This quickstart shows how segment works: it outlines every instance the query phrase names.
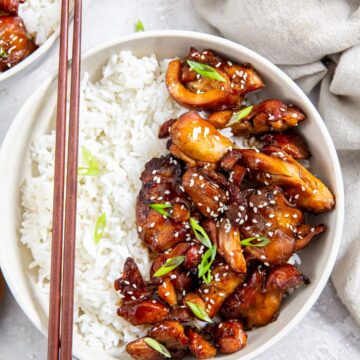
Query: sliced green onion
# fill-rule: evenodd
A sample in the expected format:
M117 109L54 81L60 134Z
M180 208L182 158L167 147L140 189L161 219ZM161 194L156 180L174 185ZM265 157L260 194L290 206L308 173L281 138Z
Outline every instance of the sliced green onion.
M267 237L261 236L254 236L256 237L252 237L245 239L241 240L241 245L245 246L258 247L264 247L270 243L270 241ZM256 242L253 241L257 240L256 241Z
M185 256L176 256L176 257L168 259L165 263L165 264L160 267L154 274L153 276L158 277L162 276L168 273L183 263L185 259Z
M212 67L205 64L190 60L186 60L191 69L195 71L197 73L207 78L223 82L225 82L225 78L216 70Z
M252 105L238 111L234 113L229 121L226 126L231 126L248 116L251 112L253 108L253 105Z
M96 176L100 175L101 171L99 169L84 167L79 167L78 170L78 175L83 176Z
M167 209L172 208L172 205L170 204L154 203L156 204L150 204L149 207L157 212L162 215L168 217L171 215L166 211L163 209Z
M145 337L143 340L148 346L160 353L164 356L168 358L171 358L171 354L170 353L165 346L158 342L154 339L149 337Z
M93 156L89 150L87 150L83 145L81 149L82 153L82 156L84 163L88 166L84 167L79 167L78 170L78 174L84 176L96 176L101 174L101 172L99 164L95 157Z
M189 307L190 309L196 317L203 321L205 321L209 323L211 323L213 322L209 316L203 308L196 304L188 301L186 303Z
M204 245L209 248L213 247L212 246L212 243L204 228L203 227L199 225L198 221L191 217L190 217L189 221L193 231L197 239Z
M214 245L206 251L204 255L202 256L202 260L198 267L198 275L199 279L201 277L206 284L210 283L212 279L211 270L211 266L216 256L217 250L215 245Z
M141 32L145 31L144 25L143 24L141 20L138 20L134 25L134 31L137 32Z
M94 240L97 245L102 238L104 234L107 221L106 218L106 214L104 213L100 215L100 216L97 220L95 225L94 236Z
M0 48L0 58L5 58L5 60L8 56L4 49L1 47Z

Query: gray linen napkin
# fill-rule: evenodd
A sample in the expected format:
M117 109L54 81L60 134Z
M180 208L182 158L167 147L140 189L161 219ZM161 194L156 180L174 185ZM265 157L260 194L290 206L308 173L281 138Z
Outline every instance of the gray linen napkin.
M338 260L332 275L332 280L340 297L358 323L360 324L360 308L359 304L360 288L360 109L360 0L194 0L195 6L199 14L226 37L260 53L283 69L308 93L321 81L318 109L325 121L335 143L340 159L344 177L346 196L346 213L343 240ZM328 56L327 67L321 60Z

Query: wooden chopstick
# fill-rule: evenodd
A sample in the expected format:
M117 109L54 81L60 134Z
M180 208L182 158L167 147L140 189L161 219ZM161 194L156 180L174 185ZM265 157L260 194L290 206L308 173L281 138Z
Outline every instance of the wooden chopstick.
M66 190L65 217L64 244L63 278L62 295L62 307L61 316L62 320L61 327L61 341L60 360L72 360L73 322L74 298L74 284L76 237L77 189L78 175L78 153L79 131L80 90L81 52L82 16L82 0L75 0L74 17L73 47L72 54L71 84L70 103L69 131L68 138L68 156L67 167Z
M70 107L68 134L65 205L65 214L64 210L64 176L66 154L65 150L66 136L66 116L68 53L68 30L69 0L62 0L61 30L59 64L58 102L56 132L55 168L54 175L53 233L50 293L48 360L72 360L73 321L74 299L74 284L76 237L77 184L78 164L79 120L80 95L81 45L82 9L82 0L75 0L74 13L74 22L71 78ZM64 246L64 258L62 254L62 246ZM59 331L61 325L61 336Z
M54 183L53 206L52 231L52 243L51 264L50 287L49 316L48 345L48 360L55 360L59 358L60 336L60 320L61 298L62 254L63 242L63 232L64 190L64 172L65 166L66 120L67 87L68 65L68 44L69 22L69 0L62 0L59 59L58 89L56 127L55 154Z

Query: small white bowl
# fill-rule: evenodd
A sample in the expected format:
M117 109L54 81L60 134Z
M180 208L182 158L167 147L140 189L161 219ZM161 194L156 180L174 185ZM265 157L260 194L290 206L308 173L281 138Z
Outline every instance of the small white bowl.
M309 118L297 129L305 136L313 154L312 167L315 172L332 190L336 196L336 208L331 212L316 217L316 223L325 223L328 227L327 231L308 248L301 253L302 264L301 268L311 280L311 284L300 288L284 302L278 320L264 327L250 332L248 346L241 351L230 355L219 355L217 359L252 359L265 351L293 328L306 314L319 296L329 277L335 261L341 240L344 214L344 197L342 176L336 151L325 124L311 102L295 83L279 69L261 56L240 45L222 38L200 33L183 31L153 31L130 35L97 47L84 54L82 69L88 72L93 80L100 77L102 67L111 55L125 49L131 50L138 56L156 53L159 58L182 56L187 55L190 45L199 49L210 48L237 62L251 63L264 79L268 87L260 93L260 98L278 97L287 102L294 103L304 110ZM53 122L56 102L56 78L52 77L43 83L33 94L21 109L11 127L3 144L0 155L0 199L0 226L2 233L0 240L0 265L9 286L18 303L36 327L46 334L48 300L35 286L32 273L28 269L31 258L28 250L20 244L18 232L21 214L19 189L24 178L31 170L28 155L30 142L35 137L48 131L54 126ZM81 360L99 359L108 360L116 358L111 354L95 351L87 347L75 332L74 337L74 355ZM122 358L129 357L123 354Z

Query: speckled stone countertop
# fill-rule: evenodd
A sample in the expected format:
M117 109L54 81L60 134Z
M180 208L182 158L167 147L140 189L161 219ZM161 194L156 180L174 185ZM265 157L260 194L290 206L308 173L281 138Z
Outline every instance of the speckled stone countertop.
M289 360L336 360L340 359L353 360L360 359L360 328L353 320L338 298L332 285L328 283L318 301L302 322L278 343L264 354L257 360ZM216 34L216 30L210 27L198 18L190 0L108 0L92 1L85 5L84 22L83 49L87 49L102 42L113 39L124 34L131 33L135 22L140 18L146 29L182 29L206 32ZM46 339L30 322L17 305L10 292L6 291L5 299L0 305L0 360L46 359L46 351L47 343ZM47 55L47 59L36 69L30 74L20 75L0 85L0 143L2 141L19 108L36 87L50 74L54 73L57 60L57 45Z

